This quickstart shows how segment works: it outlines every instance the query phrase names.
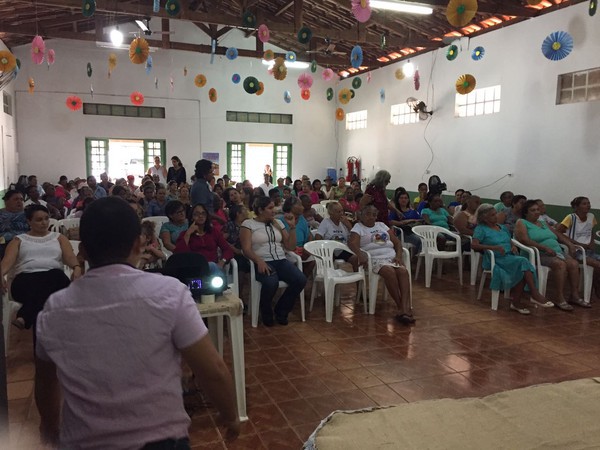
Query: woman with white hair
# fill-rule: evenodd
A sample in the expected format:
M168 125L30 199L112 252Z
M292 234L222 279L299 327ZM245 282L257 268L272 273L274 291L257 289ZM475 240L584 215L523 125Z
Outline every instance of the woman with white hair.
M377 210L377 221L387 225L390 206L390 202L386 195L386 186L390 183L391 175L387 170L380 170L375 175L374 179L368 185L360 202L360 209L361 209L370 204L374 205Z

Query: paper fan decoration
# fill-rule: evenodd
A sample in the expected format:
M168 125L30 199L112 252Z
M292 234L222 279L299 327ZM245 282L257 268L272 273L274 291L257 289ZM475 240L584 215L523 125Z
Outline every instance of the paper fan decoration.
M149 55L146 61L145 66L145 71L148 76L150 74L153 67L153 60L151 55Z
M312 38L312 31L307 27L302 27L298 32L297 37L298 41L302 44L307 44Z
M328 88L326 92L326 97L328 101L330 101L332 100L334 96L334 92L333 88Z
M362 65L363 59L363 53L362 49L359 45L355 45L357 46L354 46L351 52L350 58L352 67L354 68L358 68Z
M86 72L88 77L91 78L91 77L93 73L93 69L91 63L92 62L88 62L86 66Z
M360 77L355 77L352 82L352 86L354 89L358 89L361 87L362 83L362 81Z
M207 81L206 76L202 74L198 74L194 79L194 82L195 86L200 88L204 87Z
M55 62L56 55L54 49L49 49L47 53L47 62L48 68L51 64L52 66Z
M302 89L310 89L312 86L313 82L313 78L310 74L304 73L298 77L297 83L301 90Z
M318 67L318 64L316 60L312 60L311 62L310 69L312 73L315 73Z
M350 97L352 100L355 96L355 91L352 89L350 89Z
M381 103L385 103L385 90L386 89L382 88L380 90L380 101Z
M273 75L275 79L281 81L285 79L287 75L287 67L285 66L285 62L283 58L279 57L275 59L275 63L272 70L273 70Z
M288 51L285 56L285 60L291 62L297 61L296 60L297 58L295 52L291 51Z
M242 17L244 27L255 28L256 24L256 18L254 14L250 11L245 11Z
M597 8L597 0L590 0L589 5L588 12L589 16L594 16L596 12Z
M183 71L184 78L185 77L187 77L188 73L188 71L187 66L184 66Z
M4 72L4 73L12 71L16 68L17 64L15 56L11 52L7 51L0 51L0 72Z
M345 113L343 109L340 107L339 106L336 110L335 115L337 120L339 121L343 121L345 117Z
M450 0L446 10L446 16L449 23L456 27L464 27L473 19L478 9L477 0Z
M267 43L269 41L270 37L270 31L266 24L261 24L258 28L258 36L259 40L263 43Z
M75 111L76 111L82 108L82 101L80 97L76 96L69 96L66 100L66 105L70 110Z
M21 63L19 59L17 57L16 61L16 65L13 71L13 79L16 79L20 71L21 65Z
M249 76L250 77L246 77L243 83L243 87L245 91L249 94L254 94L259 90L260 86L259 87L259 82L255 77Z
M136 91L136 92L131 93L130 98L130 100L133 105L140 106L144 103L144 97L141 93Z
M398 80L403 80L405 77L405 75L402 69L397 69L395 72L395 78Z
M275 57L275 55L273 51L271 50L266 50L263 55L263 59L267 60L265 61L270 61L274 59Z
M564 59L565 57L569 55L573 48L573 39L569 33L562 31L558 31L552 33L545 38L542 44L541 50L545 57L555 61Z
M137 64L141 64L145 63L148 57L149 53L149 44L145 39L140 37L141 38L136 38L131 42L129 52L129 57L132 63Z
M160 9L160 0L153 0L153 11L154 13L158 13Z
M302 89L301 92L301 98L304 100L309 100L310 98L310 89Z
M370 83L371 82L372 76L371 72L368 72L367 75L367 83Z
M239 74L235 73L232 77L232 81L234 84L238 84L241 80L241 78Z
M326 81L329 81L333 79L335 74L332 69L328 68L324 70L322 74L322 79Z
M28 80L28 91L31 95L32 94L34 93L35 85L34 79L30 77Z
M452 61L458 56L458 47L455 45L451 45L448 49L446 55L447 60Z
M415 70L414 77L414 84L415 90L419 90L420 88L420 75L418 70Z
M92 17L95 12L96 8L96 4L95 0L83 0L82 9L82 13L84 17Z
M471 56L473 60L477 61L482 59L485 53L485 51L484 47L478 46L473 51Z
M45 49L45 45L44 41L42 37L37 34L32 41L31 48L31 55L32 61L36 64L42 64L44 57Z
M115 68L117 64L117 56L115 53L111 53L108 58L108 62L109 72L108 70L109 78L112 72Z
M343 104L347 104L350 101L351 97L351 93L349 89L345 88L340 90L338 94L338 98L339 102Z
M461 76L456 80L456 91L460 94L464 95L468 94L474 90L476 85L476 80L474 76L470 74L465 74Z
M211 88L208 93L209 100L214 103L215 102L217 101L217 92L215 88Z
M357 21L364 23L368 21L371 15L371 10L369 0L352 0L352 12Z
M165 5L165 10L168 15L173 17L178 15L181 9L181 6L178 0L168 0Z
M235 60L238 56L238 52L237 48L233 47L231 47L226 50L226 55L227 59L231 60Z
M263 94L264 92L264 84L263 82L259 82L259 88L256 93L257 96L259 96Z
M291 93L289 91L285 91L284 94L284 101L289 104L291 101Z

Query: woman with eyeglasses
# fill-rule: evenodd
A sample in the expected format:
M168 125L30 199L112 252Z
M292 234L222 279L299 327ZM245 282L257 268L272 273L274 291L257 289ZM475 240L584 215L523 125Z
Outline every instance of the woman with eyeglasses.
M165 213L169 220L162 225L159 235L163 243L164 248L172 252L174 251L178 237L183 232L187 231L189 225L186 216L186 209L184 204L176 199L172 201L168 202L165 208Z
M274 204L269 197L258 197L253 206L256 217L243 222L240 229L240 238L243 254L255 265L256 273L256 280L262 284L260 299L260 312L263 324L268 327L273 326L275 318L280 325L288 325L288 316L293 308L296 299L304 288L306 283L306 277L293 263L286 259L285 251L293 251L296 247L296 218L290 211L284 215L284 219L290 231L287 231L282 221L275 219ZM279 281L289 284L273 309L272 302L278 288Z

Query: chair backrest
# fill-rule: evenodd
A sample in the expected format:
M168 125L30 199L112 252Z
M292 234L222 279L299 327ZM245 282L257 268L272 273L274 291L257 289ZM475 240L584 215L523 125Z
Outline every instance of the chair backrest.
M73 251L75 255L78 255L79 251L79 245L81 241L77 240L71 240L69 241L72 247Z
M65 219L59 220L55 226L55 231L59 232L65 235L69 239L79 240L79 234L80 218L71 218L69 219Z
M314 208L315 212L324 218L329 216L326 208L324 205L320 204L315 204L311 207Z
M51 218L49 220L49 231L58 231L56 228L59 220Z
M412 228L413 232L421 238L423 251L426 252L433 250L437 250L437 238L439 234L446 230L441 227L430 225L419 225Z
M322 200L321 202L320 200L320 204L326 207L328 203L337 202L337 200Z
M348 246L340 242L332 240L318 240L307 242L304 247L307 251L317 257L315 258L317 265L317 273L320 275L325 275L329 269L335 269L334 262L334 254L335 250L344 250L350 253L354 253L348 248Z
M153 216L151 217L147 217L142 219L142 222L146 221L153 222L155 225L155 235L158 239L160 235L160 230L163 224L169 221L169 218L166 216Z

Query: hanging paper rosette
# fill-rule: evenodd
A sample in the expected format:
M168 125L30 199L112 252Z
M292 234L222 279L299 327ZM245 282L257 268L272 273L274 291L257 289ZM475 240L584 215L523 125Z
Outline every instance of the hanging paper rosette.
M313 83L313 78L310 74L304 73L298 77L297 83L301 90L302 89L309 89L312 87Z
M476 80L474 76L470 74L464 74L457 79L455 84L456 88L456 91L460 94L464 95L468 94L474 90L476 86Z
M202 74L197 74L194 80L194 82L195 86L201 88L205 86L207 81L206 76Z
M150 51L148 42L143 38L134 38L130 45L129 53L129 57L132 63L137 64L141 64L145 63L149 55L149 51Z
M66 100L66 105L70 110L75 111L76 111L82 108L82 101L80 97L76 96L68 96Z
M326 97L328 101L330 101L332 100L334 96L334 91L331 87L326 90Z
M352 89L350 89L350 97L352 100L355 96L355 91Z
M31 95L32 94L34 93L35 85L34 79L30 77L28 80L28 91Z
M414 77L414 84L415 90L419 90L420 88L420 75L418 70L415 70Z
M301 96L303 100L309 100L310 98L310 89L302 89L301 92Z
M245 91L249 94L255 94L259 89L259 82L255 77L249 76L250 77L246 77L243 83L243 87Z
M358 68L362 65L363 59L363 53L362 48L358 45L357 45L352 48L350 59L351 59L351 64L353 68Z
M289 104L291 101L291 93L289 91L285 91L284 94L284 101Z
M371 15L371 11L370 4L369 0L352 0L352 12L357 21L363 23L368 21Z
M312 31L307 27L302 27L298 32L297 37L298 41L302 44L307 44L312 38Z
M355 77L352 82L352 86L354 89L358 89L361 87L362 83L362 81L360 77Z
M88 78L92 78L91 77L93 73L93 70L91 62L88 62L86 66L86 71Z
M82 13L84 17L92 17L95 12L96 8L96 4L95 0L83 0L82 9Z
M316 60L312 60L310 67L311 72L314 73L315 73L318 67L318 64Z
M477 61L482 59L485 53L485 51L484 47L478 46L473 51L471 56L473 60Z
M136 91L136 92L131 93L130 98L131 103L134 105L139 106L143 105L144 101L144 97L141 93Z
M386 89L382 88L380 90L380 101L381 103L385 103L385 90Z
M245 11L242 17L244 27L254 28L256 25L256 18L254 14L250 11Z
M165 10L168 15L172 17L176 16L180 13L181 7L179 0L168 0L165 5Z
M270 61L274 59L275 57L275 55L273 51L271 50L266 50L263 55L263 59L267 61Z
M395 78L398 80L403 80L405 77L405 75L402 69L396 69L395 74Z
M45 45L44 41L42 37L37 34L32 41L31 48L31 55L32 61L36 64L41 64L44 60L45 49Z
M154 13L158 13L160 9L160 0L153 0L153 11Z
M259 40L263 43L267 43L269 41L270 37L270 31L266 24L261 24L258 28L258 36Z
M552 33L546 37L542 44L542 52L546 58L556 61L564 59L565 57L569 55L573 48L573 39L569 33L562 31L558 31Z
M9 51L0 51L0 72L6 73L14 70L17 65L17 61L14 55Z
M286 54L285 59L286 61L291 62L295 62L297 58L295 52L291 51L288 51Z
M146 61L145 66L145 71L147 75L150 74L153 67L153 60L151 55L149 55Z
M213 103L217 101L217 92L215 88L211 88L208 93L209 99Z
M283 58L279 57L275 59L275 63L272 70L273 75L275 79L281 81L285 79L287 75L287 67L285 66L285 62Z
M596 12L597 8L597 0L591 0L589 1L589 5L588 12L589 16L594 16Z
M47 52L47 63L48 67L49 67L55 63L56 54L54 49L49 49Z
M345 117L345 113L343 109L340 107L339 106L336 110L335 115L337 120L339 121L343 121Z
M264 84L263 82L259 82L259 88L256 93L257 96L259 96L263 94L264 92Z
M109 70L108 69L109 78L112 72L115 68L117 64L117 56L115 53L111 53L108 58L108 64Z
M233 47L231 47L226 50L226 55L227 59L231 60L235 60L238 56L238 52L237 48Z
M448 49L446 55L447 60L452 61L458 56L458 47L455 45L451 45Z
M446 10L446 16L448 21L452 26L459 27L464 27L473 19L478 9L477 0L450 0Z
M338 93L338 98L339 102L343 104L347 104L351 99L352 96L350 90L346 88L342 88Z
M241 80L241 78L239 74L235 73L232 77L232 81L234 84L238 84Z
M333 79L335 75L335 74L332 69L328 68L324 70L322 74L322 79L326 81L329 81Z

